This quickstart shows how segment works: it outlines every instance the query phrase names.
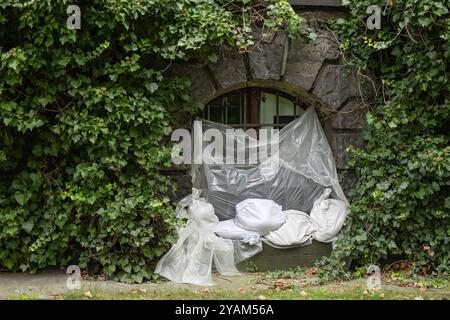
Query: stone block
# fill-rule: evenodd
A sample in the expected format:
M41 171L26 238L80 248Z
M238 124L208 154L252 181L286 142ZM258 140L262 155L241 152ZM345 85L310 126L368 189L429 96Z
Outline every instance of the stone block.
M240 83L246 82L247 80L245 63L244 62L243 55L236 51L227 51L220 57L218 62L209 64L208 66L212 74L219 89L224 89Z
M320 70L323 64L327 60L335 60L339 58L340 52L337 43L333 41L332 35L328 32L322 31L318 31L318 36L316 40L308 43L300 39L291 40L284 78L285 81L300 87L308 91L311 89Z
M284 49L286 42L286 35L284 32L280 32L274 36L274 37L270 43L263 42L256 46L253 50L248 53L250 71L253 79L264 80L279 80L282 66Z
M358 96L358 88L356 76L353 74L345 75L343 65L325 65L320 71L316 81L312 93L335 110L339 109L349 98Z
M356 100L351 100L345 104L340 110L333 114L332 119L332 127L335 129L360 129L365 128L367 124L366 120L366 116L367 110L363 104L361 100L355 99Z
M350 145L357 147L361 147L364 145L364 141L361 136L359 132L342 133L342 132L339 133L335 132L331 138L330 144L336 163L336 167L339 169L345 169L347 162L351 156L345 149Z
M205 103L215 95L216 89L213 82L204 66L200 65L178 64L171 68L171 74L173 75L187 77L191 79L191 97L194 102L198 102Z

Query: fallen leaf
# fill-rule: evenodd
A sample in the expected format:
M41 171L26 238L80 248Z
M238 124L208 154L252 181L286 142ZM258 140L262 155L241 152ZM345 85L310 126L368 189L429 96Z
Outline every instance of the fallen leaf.
M399 266L401 270L403 270L408 269L408 265L407 262L403 261L401 261L400 264L400 266Z
M286 283L284 279L280 279L276 281L275 286L278 289L283 290L285 287L285 283Z
M307 269L306 274L311 276L316 274L318 272L313 268L312 268L308 270Z
M265 296L261 295L256 298L259 300L266 300L267 298Z
M305 297L306 296L308 295L307 292L303 291L302 292L301 290L300 295Z
M426 275L428 272L428 268L426 267L422 267L421 270L422 274Z
M62 293L56 293L58 294L53 294L54 300L64 300L64 294Z
M84 296L89 297L87 298L92 298L92 295L90 291L86 291L85 293L84 291Z

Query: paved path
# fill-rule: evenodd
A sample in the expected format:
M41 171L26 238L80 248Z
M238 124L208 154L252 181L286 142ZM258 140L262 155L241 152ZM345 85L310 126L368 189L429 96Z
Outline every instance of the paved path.
M234 277L224 277L217 274L212 275L217 286L206 287L162 281L157 283L127 284L106 280L83 280L81 290L72 291L65 285L69 276L62 271L46 271L35 274L0 272L0 299L72 299L88 298L111 299L228 299L253 299L257 298L296 299L365 299L369 298L404 299L450 299L450 288L448 284L439 289L402 286L390 284L389 279L384 279L382 292L367 294L366 278L356 279L350 281L334 282L323 285L317 285L315 276L301 275L293 279L269 279L265 273L247 273Z
M34 274L0 272L0 299L6 299L9 297L16 297L21 295L34 296L41 299L52 299L56 296L69 292L66 282L69 276L62 271L47 271ZM197 291L202 289L203 287L192 285L175 283L166 281L159 283L151 283L135 284L131 285L107 280L106 281L82 280L82 291L93 290L110 290L114 291L129 290L164 291L164 292L184 290ZM228 290L237 290L242 287L255 286L261 289L267 286L257 283L260 278L260 274L245 274L235 277L225 277L214 274L213 279L217 285L213 287Z

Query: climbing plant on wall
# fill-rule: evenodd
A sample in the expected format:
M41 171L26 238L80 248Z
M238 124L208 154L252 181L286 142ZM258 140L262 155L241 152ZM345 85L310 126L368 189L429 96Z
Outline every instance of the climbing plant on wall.
M169 198L175 187L158 169L171 165L169 149L161 144L172 130L175 111L190 112L189 83L186 79L170 77L165 72L172 62L202 56L217 59L209 50L212 46L227 46L247 50L254 44L251 25L257 23L272 31L286 27L293 35L299 32L299 19L286 1L139 0L91 1L2 1L0 7L0 269L31 271L51 266L64 267L74 263L91 272L100 272L125 282L138 282L152 277L153 262L160 257L174 240L174 219ZM68 5L77 4L81 11L81 30L69 30L66 25Z
M377 93L367 117L368 127L364 134L367 144L362 149L348 148L354 157L349 164L357 173L358 182L351 196L352 211L347 221L347 226L338 242L331 259L326 259L321 262L327 272L323 276L330 278L342 275L342 257L351 257L359 265L379 264L390 255L408 259L412 267L425 274L450 273L450 151L449 140L450 118L450 1L418 0L395 0L383 1L362 0L358 1L344 1L350 12L348 18L336 21L333 26L341 41L341 47L346 56L349 68L362 74L369 72L375 79ZM368 15L365 10L371 5L378 5L383 13L380 30L368 30L365 24Z

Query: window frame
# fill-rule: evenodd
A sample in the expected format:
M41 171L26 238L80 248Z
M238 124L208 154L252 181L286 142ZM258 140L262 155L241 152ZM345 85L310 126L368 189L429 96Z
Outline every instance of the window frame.
M252 128L256 129L264 127L272 127L278 129L280 129L289 123L280 122L280 96L292 102L293 106L293 119L297 118L301 115L296 113L299 106L303 111L306 110L307 106L298 96L294 96L273 88L253 87L247 87L240 89L234 90L223 94L213 99L209 102L205 104L205 108L203 112L204 118L211 121L211 108L221 108L221 123L236 128L241 128L245 130ZM261 123L260 119L261 97L263 93L275 95L276 110L275 117L276 121L272 123ZM228 123L228 111L230 107L226 102L228 97L239 94L240 123ZM215 102L219 102L219 104L215 104ZM257 99L253 101L252 99ZM232 108L237 108L233 106Z

